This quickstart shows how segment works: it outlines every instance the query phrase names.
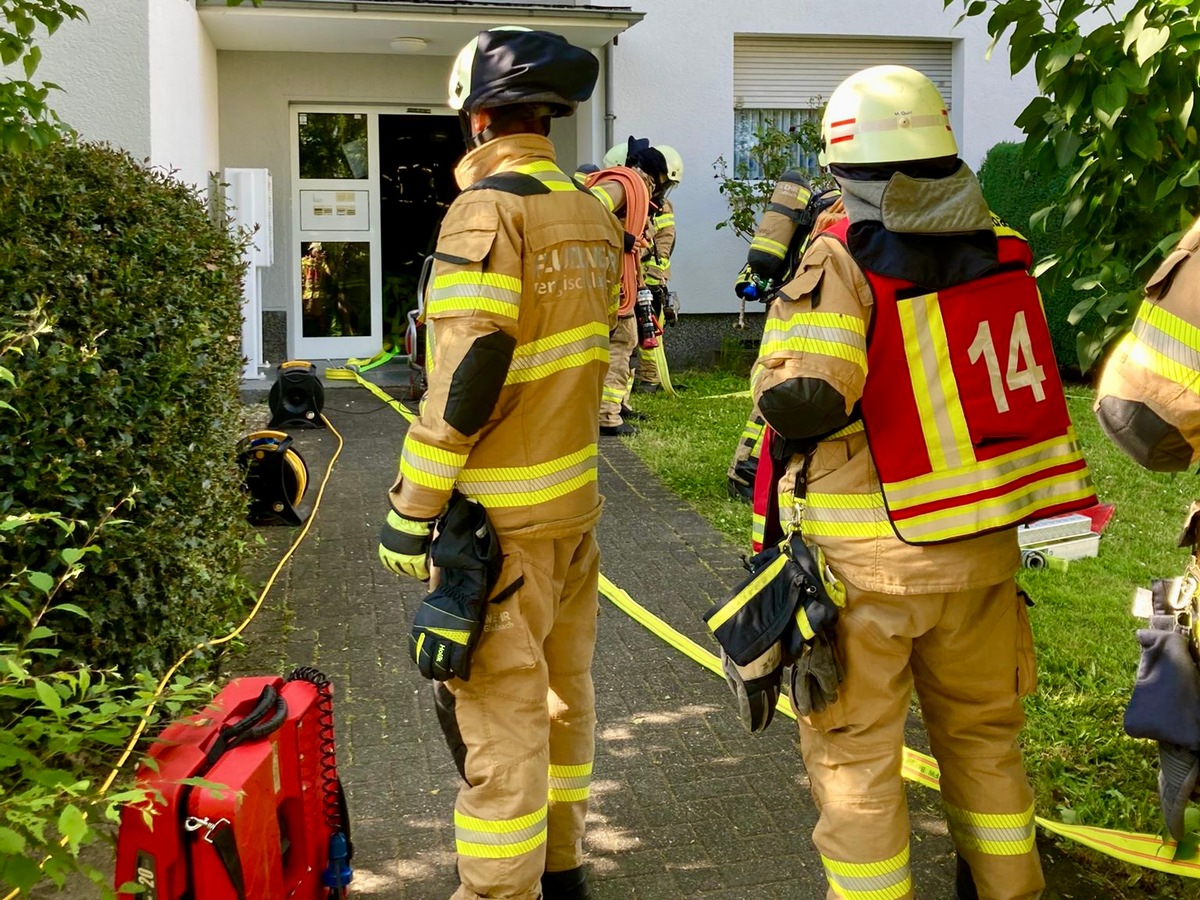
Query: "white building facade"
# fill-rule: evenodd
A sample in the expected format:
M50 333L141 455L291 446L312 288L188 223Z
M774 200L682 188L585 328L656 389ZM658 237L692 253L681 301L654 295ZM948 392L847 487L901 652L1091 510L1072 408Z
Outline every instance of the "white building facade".
M279 356L331 359L372 355L399 326L400 317L412 304L420 266L453 191L452 168L463 147L457 123L444 103L452 55L479 30L504 23L553 30L592 50L602 62L597 94L571 119L556 121L553 135L562 168L600 159L608 145L631 134L674 146L685 159L685 180L674 193L679 235L672 280L687 313L731 313L737 308L731 282L745 259L746 243L716 226L728 213L711 165L720 157L732 162L754 127L766 119L786 123L862 65L896 61L921 68L943 89L966 162L976 167L992 144L1020 137L1013 121L1036 91L1031 77L1009 78L1006 48L985 60L989 38L980 18L955 26L958 10L943 11L941 0L812 0L639 0L636 9L551 0L530 4L402 0L273 0L230 8L224 0L88 0L89 22L67 22L44 46L40 77L64 87L52 100L61 117L88 139L109 141L205 190L212 174L234 169L266 170L270 177L270 226L258 234L271 243L252 308L261 310L269 353L247 346L248 358L273 365ZM265 340L249 329L247 342Z

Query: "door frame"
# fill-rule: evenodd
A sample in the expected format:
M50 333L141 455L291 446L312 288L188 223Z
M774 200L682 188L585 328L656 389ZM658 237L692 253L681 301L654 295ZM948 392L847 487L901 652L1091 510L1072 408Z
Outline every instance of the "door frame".
M291 267L293 288L289 309L289 321L296 324L288 330L289 357L303 359L338 359L372 356L381 349L383 340L381 235L380 231L379 182L378 106L359 104L292 102L288 107L291 163L290 196L292 212L292 236L287 257ZM303 333L302 280L299 276L301 263L301 243L312 241L366 243L370 257L370 333L364 336L338 337L305 337ZM299 116L304 113L363 114L367 116L368 170L366 179L300 179L299 156ZM343 190L368 191L368 229L363 231L305 230L301 229L301 190Z

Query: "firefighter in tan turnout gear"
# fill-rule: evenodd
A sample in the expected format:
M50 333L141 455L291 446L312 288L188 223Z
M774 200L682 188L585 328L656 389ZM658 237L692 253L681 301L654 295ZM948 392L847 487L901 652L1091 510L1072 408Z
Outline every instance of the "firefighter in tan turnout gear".
M665 177L656 179L656 187L651 199L652 204L650 224L654 237L642 260L645 282L652 295L652 308L662 345L661 326L676 324L678 311L671 305L668 285L671 274L671 259L676 243L676 224L674 207L668 195L681 183L683 175L683 161L678 151L668 145L655 145L653 149L661 155L665 164ZM633 390L645 393L653 393L661 390L661 378L655 358L650 352L642 349L635 372Z
M618 321L610 340L610 362L599 419L602 436L636 435L638 429L625 419L642 417L628 407L632 384L631 357L640 344L643 348L655 340L650 319L652 298L641 293L648 290L644 258L653 251L655 237L652 223L653 197L667 188L668 168L664 156L646 140L630 136L627 143L611 147L602 160L604 168L588 176L585 182L592 192L622 222L626 254ZM639 303L639 294L647 301Z
M1095 412L1103 430L1124 453L1144 468L1159 472L1182 472L1200 460L1200 224L1199 218L1150 278L1130 332L1118 343L1104 364L1098 384ZM1195 731L1200 705L1192 629L1183 625L1195 609L1160 605L1159 587L1164 581L1154 582L1154 615L1137 633L1142 650L1136 681L1124 719L1125 730L1131 737L1157 740L1160 766L1158 782L1160 801L1168 831L1181 843L1187 837L1186 810L1195 797L1200 769L1200 739ZM1191 504L1180 543L1194 554L1182 578L1184 585L1194 578L1195 562L1200 556L1198 533L1200 503Z
M779 518L767 541L799 529L845 589L845 606L832 632L793 668L791 695L800 715L802 753L820 816L813 837L826 871L829 898L876 900L929 896L914 887L909 865L909 826L901 770L905 723L914 688L940 771L943 804L958 855L957 892L962 900L1037 898L1045 886L1035 844L1034 806L1016 739L1023 723L1021 698L1035 688L1035 661L1025 603L1013 581L1020 562L1015 527L1022 520L1091 505L1094 495L1067 413L1025 241L990 215L975 176L961 160L944 103L933 83L911 68L881 65L849 77L831 96L824 116L822 161L838 180L848 217L812 240L795 273L772 304L752 379L754 398L773 432L771 461L779 467Z
M1096 414L1104 430L1129 457L1147 469L1162 472L1183 471L1200 459L1200 252L1200 218L1147 282L1145 295L1130 333L1118 344L1103 367L1097 393Z
M454 816L460 882L453 899L574 900L589 897L581 849L593 763L594 699L591 672L598 608L599 554L594 532L602 508L597 483L597 420L615 304L622 233L616 220L557 166L549 132L551 117L569 115L594 89L598 67L595 56L550 33L507 27L481 33L460 52L451 75L450 106L460 111L469 150L455 171L461 190L441 226L427 299L429 382L420 417L408 429L379 552L383 564L396 573L429 579L432 558L436 586L415 614L411 649L423 673L433 678L439 718L465 783L458 794Z

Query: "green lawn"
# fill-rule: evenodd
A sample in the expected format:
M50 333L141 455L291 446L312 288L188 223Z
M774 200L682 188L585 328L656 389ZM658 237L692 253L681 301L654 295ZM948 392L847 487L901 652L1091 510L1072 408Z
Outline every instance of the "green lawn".
M1163 830L1157 795L1157 755L1154 745L1125 737L1121 722L1138 663L1137 622L1130 613L1133 590L1157 577L1180 575L1187 555L1175 545L1184 512L1200 487L1195 475L1165 476L1144 472L1109 444L1092 415L1089 389L1070 388L1068 402L1102 502L1115 504L1116 511L1103 536L1098 558L1073 561L1065 572L1023 570L1018 580L1038 605L1031 612L1039 658L1039 691L1027 701L1028 724L1024 736L1025 755L1040 815L1070 822L1156 834ZM688 372L675 377L690 387L676 398L637 395L633 405L650 416L629 444L669 486L690 502L718 528L748 548L750 508L726 497L726 470L751 404L746 398L706 399L746 389L746 378L730 374ZM1113 877L1112 896L1175 898L1200 896L1200 882L1120 867L1082 849L1073 850ZM1193 809L1191 848L1200 840L1200 815Z

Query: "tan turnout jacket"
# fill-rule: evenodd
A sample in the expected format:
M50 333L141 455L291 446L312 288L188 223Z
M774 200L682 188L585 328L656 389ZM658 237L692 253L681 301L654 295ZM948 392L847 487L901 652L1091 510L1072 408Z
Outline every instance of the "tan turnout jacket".
M1160 471L1179 471L1200 460L1200 243L1200 218L1151 277L1130 333L1119 342L1104 366L1097 390L1096 409L1101 425L1120 448L1145 467Z
M404 516L423 520L440 515L454 487L485 505L493 525L502 532L539 524L545 538L582 532L591 527L601 503L597 485L597 425L601 391L608 364L608 336L615 320L622 233L616 219L556 166L550 140L529 134L498 138L467 154L455 171L462 192L449 209L440 231L425 312L429 325L427 390L419 419L407 430L398 477L389 494L393 507ZM480 430L465 435L447 421L448 402L454 401L455 374L480 341L498 332L515 337L516 347L506 372L493 366L487 377L504 379L497 402Z

